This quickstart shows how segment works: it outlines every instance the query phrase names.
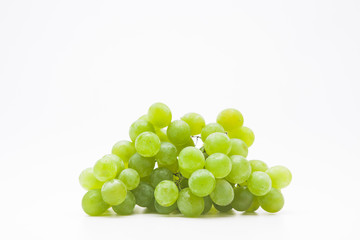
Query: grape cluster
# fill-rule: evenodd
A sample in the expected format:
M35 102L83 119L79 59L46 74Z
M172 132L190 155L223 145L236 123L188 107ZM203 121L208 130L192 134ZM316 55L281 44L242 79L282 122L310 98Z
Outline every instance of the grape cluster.
M284 206L284 199L280 190L290 184L292 176L290 171L286 167L278 166L268 168L267 164L260 160L247 160L248 148L253 144L255 136L250 128L243 126L243 116L237 109L225 109L218 114L216 123L205 124L204 118L196 113L185 114L181 119L172 121L172 114L168 106L162 103L155 103L148 108L148 112L130 125L129 134L131 141L123 140L118 142L113 146L111 154L107 154L97 161L93 167L82 171L79 178L81 186L89 191L82 198L82 209L89 215L94 216L101 215L111 207L116 214L123 215L128 215L132 213L136 205L161 214L168 214L177 211L187 217L196 217L210 211L212 207L221 212L226 212L232 209L239 211L255 212L260 206L266 211L272 213L278 212ZM204 142L200 148L196 147L200 142Z

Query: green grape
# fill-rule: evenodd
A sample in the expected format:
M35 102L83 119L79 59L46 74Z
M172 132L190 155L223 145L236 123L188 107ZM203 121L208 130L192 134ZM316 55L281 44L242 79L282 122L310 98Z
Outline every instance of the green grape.
M136 204L142 207L149 207L154 204L154 191L153 187L149 184L145 182L140 182L140 183L137 188L135 188L132 192L134 195L136 200Z
M198 149L194 147L186 147L180 152L178 161L180 170L183 170L180 172L183 172L191 175L193 172L204 167L205 163L205 160L203 155L202 152Z
M190 127L190 129L191 135L195 135L200 134L202 129L205 125L205 121L203 117L199 114L195 113L187 113L180 119L186 122Z
M240 139L245 142L248 147L250 147L253 143L255 139L255 136L253 132L250 128L244 126L237 128L233 129L230 131L228 131L228 136L231 138L235 138Z
M241 127L243 124L244 120L242 115L239 111L235 109L229 108L230 109L226 109L220 112L217 117L217 123L218 123L223 126L226 131Z
M171 111L168 106L162 103L154 103L154 104L150 106L149 110L147 115L150 122L155 126L159 128L163 128L169 125L172 119L172 115Z
M177 154L178 154L185 148L190 146L194 147L195 146L194 142L191 137L190 137L186 143L181 145L176 145L177 150Z
M168 207L161 206L160 204L155 201L155 208L156 212L160 213L161 214L169 214L171 213L177 209L177 204L175 203L172 205Z
M247 184L250 191L253 195L258 196L262 196L268 193L271 189L272 183L271 179L268 174L264 172L257 171L252 173L247 181Z
M82 207L85 213L91 216L97 216L101 215L110 207L107 203L103 201L101 194L101 190L99 189L89 190L83 197L82 200Z
M211 198L213 202L214 203L221 206L225 206L230 204L233 201L234 197L234 192L233 188L230 183L223 179L219 179L217 180L216 181L216 185L214 190L210 195Z
M191 174L192 173L181 168L179 168L179 170L183 177L188 178L186 179L190 178Z
M136 152L135 147L133 143L125 140L121 140L123 141L117 141L119 142L115 143L112 149L112 154L114 154L121 158L124 162L125 163L127 163L130 157Z
M167 135L169 140L176 145L181 145L186 144L189 139L191 135L190 132L190 128L188 124L184 121L180 120L176 120L172 122L171 122L167 129Z
M249 161L251 166L252 172L258 171L265 172L268 168L267 164L264 162L260 160L251 160Z
M230 158L226 155L222 153L214 153L207 158L205 164L205 168L211 172L216 178L223 178L225 177L231 172L232 168L232 163Z
M132 192L128 191L125 199L122 203L118 205L112 206L113 211L119 215L129 215L133 213L134 208L136 204L136 200L134 195Z
M230 152L231 148L231 142L229 138L223 133L216 132L211 134L206 138L206 139L204 143L205 151L206 149L207 154L211 155L215 153L222 153L227 154Z
M166 129L163 129L155 128L155 132L156 134L159 138L161 142L169 142L169 140L166 134Z
M238 155L242 156L246 158L248 154L248 148L244 141L243 141L239 139L233 138L230 140L231 144L231 149L229 153L227 154L230 156L234 155Z
M177 160L177 149L172 143L166 142L161 142L160 150L159 151L155 157L155 158L158 163L158 164L165 165L170 165L174 164Z
M117 179L113 179L104 183L104 184L101 189L101 193L103 200L107 203L111 205L118 205L122 203L125 199L126 198L127 190L126 185L121 181Z
M270 177L272 181L272 187L279 189L285 188L285 187L289 185L292 179L292 175L289 169L283 166L274 166L265 171Z
M204 209L204 199L193 194L189 188L185 188L180 191L179 196L177 201L177 205L180 212L186 217L195 217L200 216Z
M110 159L116 163L117 168L116 177L119 176L120 173L125 169L125 165L123 160L121 158L114 154L108 154L104 156L103 155L103 159L108 159L106 158Z
M140 176L137 171L131 168L127 168L121 172L119 176L119 180L120 180L126 185L127 189L128 190L132 190L136 188L139 185L140 181Z
M240 211L246 211L252 204L254 199L254 195L246 188L242 187L237 187L235 188L234 189L234 199L232 203L232 206L235 210Z
M214 175L209 171L205 169L199 169L192 173L190 177L188 182L189 186L190 189L193 194L199 197L204 197L208 195L214 190L216 181Z
M141 156L146 157L153 157L159 152L161 144L159 137L154 133L150 132L143 132L136 138L135 145L136 150Z
M283 208L284 204L284 198L280 190L279 190L275 188L271 188L271 190L265 195L258 198L261 208L268 212L273 213L280 211Z
M254 196L253 202L252 203L248 209L247 208L246 212L255 212L260 206L259 201L258 203L257 197Z
M151 185L155 188L161 181L166 180L173 180L173 174L169 169L165 168L157 168L151 173L150 177L150 181Z
M230 157L232 164L232 168L230 173L226 176L226 181L227 179L230 183L237 184L241 184L245 182L250 176L252 172L250 163L243 157L239 155L234 155Z
M216 123L209 123L204 126L201 132L201 138L204 143L205 141L209 135L216 132L225 133L225 131L223 127L220 124Z
M175 163L171 165L163 165L159 163L158 162L158 167L161 168L165 168L169 169L172 173L177 173L179 171L178 162L179 161L175 161Z
M203 198L204 200L204 209L202 213L203 214L204 214L208 213L211 209L213 205L212 201L210 197L211 196L207 196Z
M117 163L110 157L103 157L94 164L93 171L94 175L99 181L104 182L114 178L117 176Z
M213 204L215 208L216 209L220 212L228 212L232 209L232 205L230 204L229 204L225 206L221 206L214 203Z
M189 187L188 184L188 179L184 177L182 178L181 179L179 183L180 190L181 189L188 188Z
M155 198L155 199L161 206L168 207L172 205L177 201L179 193L178 189L176 185L173 181L167 180L163 180L156 186L154 194Z
M148 176L140 178L140 182L145 182L151 185L150 181L151 177L151 175Z
M139 153L135 153L129 160L129 168L132 168L138 172L141 178L145 177L150 175L155 165L155 161L153 157L150 158L141 156Z
M144 132L154 132L155 134L155 130L153 126L150 122L143 120L136 120L135 123L134 121L130 127L129 132L130 139L134 142L138 136L139 135Z
M93 172L93 168L89 167L91 168L87 168L82 171L79 177L79 180L80 184L84 189L89 190L97 189L101 189L102 186L104 182L99 181L94 175Z

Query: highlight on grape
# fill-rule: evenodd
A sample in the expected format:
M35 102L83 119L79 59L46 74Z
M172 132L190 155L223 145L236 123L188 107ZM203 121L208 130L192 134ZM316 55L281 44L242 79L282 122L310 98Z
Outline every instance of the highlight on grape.
M168 106L162 103L155 103L149 108L147 113L132 123L129 129L129 140L122 140L114 144L110 154L106 154L91 167L87 168L80 173L79 180L81 186L88 191L82 198L82 207L85 213L91 216L100 216L110 208L118 215L131 215L136 205L146 208L150 211L161 214L181 214L187 217L197 217L211 211L227 212L232 209L243 212L254 212L260 207L267 212L274 213L280 211L284 205L284 199L281 190L290 184L292 177L291 171L283 166L274 166L269 168L267 164L260 160L247 160L248 148L254 143L255 135L251 129L243 125L244 121L243 115L237 110L232 108L226 109L219 113L215 122L205 124L204 118L198 113L187 113L181 119L173 120L171 111Z

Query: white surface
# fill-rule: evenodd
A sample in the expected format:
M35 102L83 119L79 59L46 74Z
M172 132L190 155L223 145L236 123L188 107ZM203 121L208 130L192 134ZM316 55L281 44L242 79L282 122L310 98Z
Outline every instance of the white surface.
M0 140L1 225L0 239L129 239L154 238L191 239L195 237L210 239L229 238L250 239L262 236L272 239L301 239L310 238L359 239L359 171L360 121L359 72L360 60L359 1L163 1L18 1L2 0L0 4ZM80 201L84 192L77 183L79 173L109 151L117 140L128 139L128 126L136 119L155 101L163 101L171 107L175 119L190 111L200 112L208 122L214 121L218 112L227 107L237 107L245 116L245 125L255 130L256 142L250 149L249 158L261 159L272 165L281 164L289 167L293 173L293 182L284 192L286 203L281 213L270 215L261 211L255 216L238 214L192 219L144 214L138 214L127 217L88 217L82 212Z

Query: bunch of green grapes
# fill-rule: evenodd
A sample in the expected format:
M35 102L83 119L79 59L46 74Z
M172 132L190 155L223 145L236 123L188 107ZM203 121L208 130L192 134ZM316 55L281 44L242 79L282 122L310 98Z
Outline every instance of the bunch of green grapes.
M162 103L155 103L149 108L147 113L132 123L129 129L129 140L122 140L114 144L110 153L97 160L93 167L87 168L81 172L79 179L81 186L88 191L82 198L82 207L85 213L92 216L98 216L103 214L111 207L116 214L123 215L132 214L136 205L161 214L173 214L180 213L187 217L196 217L211 211L227 212L233 209L239 211L254 212L260 207L267 212L274 213L279 211L283 208L284 200L281 190L290 184L292 177L291 173L286 167L280 166L268 167L266 163L260 160L247 160L248 148L254 143L255 135L250 128L243 126L244 119L241 113L235 109L225 109L218 114L216 122L206 124L204 118L198 113L187 113L181 119L173 120L171 111L168 106Z

